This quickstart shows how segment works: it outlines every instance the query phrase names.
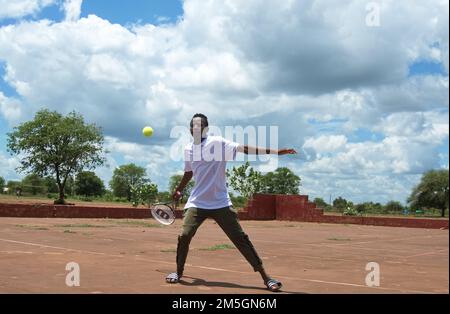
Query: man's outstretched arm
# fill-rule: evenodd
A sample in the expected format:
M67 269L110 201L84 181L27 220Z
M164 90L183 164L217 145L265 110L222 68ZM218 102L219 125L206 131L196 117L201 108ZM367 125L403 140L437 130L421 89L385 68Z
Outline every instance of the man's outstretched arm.
M237 149L237 151L248 155L251 154L259 155L268 154L284 155L289 154L298 154L295 150L291 148L275 149L268 148L256 147L245 145L239 145Z
M175 201L178 201L181 197L183 191L186 186L193 176L193 172L191 171L187 172L184 172L184 174L178 186L174 192L172 196Z

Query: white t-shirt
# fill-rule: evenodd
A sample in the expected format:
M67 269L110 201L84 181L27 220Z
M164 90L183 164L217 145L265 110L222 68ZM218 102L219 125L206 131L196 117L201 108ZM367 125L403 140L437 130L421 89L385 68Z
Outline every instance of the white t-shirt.
M204 209L218 209L232 205L227 189L226 180L226 162L230 160L235 160L238 144L227 140L219 136L208 136L203 139L201 144L190 143L185 148L184 156L185 160L185 165L184 172L192 171L195 184L185 207L186 208L194 207Z

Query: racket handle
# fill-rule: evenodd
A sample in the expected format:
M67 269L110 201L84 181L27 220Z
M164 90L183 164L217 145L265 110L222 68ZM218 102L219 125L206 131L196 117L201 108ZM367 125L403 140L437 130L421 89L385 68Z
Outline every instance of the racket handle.
M182 196L182 193L180 191L176 190L173 194L172 197L174 201L178 201Z

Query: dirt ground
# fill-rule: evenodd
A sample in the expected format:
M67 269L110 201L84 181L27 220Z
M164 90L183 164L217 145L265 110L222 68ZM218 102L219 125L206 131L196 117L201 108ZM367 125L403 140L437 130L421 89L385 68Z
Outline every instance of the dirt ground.
M259 275L253 271L237 250L229 247L231 243L216 224L209 220L202 225L192 242L183 279L180 284L167 284L164 280L165 275L175 269L176 243L181 226L181 219L170 226L162 226L153 220L28 218L0 218L0 293L155 293L184 294L219 293L234 294L246 293L255 294L272 293L266 290ZM242 225L259 253L270 275L283 282L283 293L449 293L449 230L440 230L272 221L241 221ZM65 268L68 262L77 262L80 268L80 287L70 287L66 286L66 277L70 271ZM380 287L370 287L366 286L366 277L373 269L365 270L369 261L378 263L380 271Z
M52 199L41 197L34 197L30 196L22 197L18 197L11 195L0 195L0 203L29 204L47 204L52 205L54 200ZM93 201L91 202L78 200L74 200L69 198L67 202L82 206L101 207L125 207L134 208L130 202L107 202ZM141 205L138 207L142 208L145 206Z

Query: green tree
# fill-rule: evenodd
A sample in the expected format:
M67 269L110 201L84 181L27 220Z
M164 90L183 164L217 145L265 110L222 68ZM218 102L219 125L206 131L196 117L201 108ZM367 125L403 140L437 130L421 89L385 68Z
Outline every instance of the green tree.
M66 181L71 174L80 172L84 169L93 169L97 166L104 164L105 159L102 155L104 139L100 128L93 124L86 124L82 116L74 112L64 116L55 111L44 110L38 111L33 120L15 127L12 133L8 133L8 150L11 154L22 155L21 165L17 170L21 172L34 173L44 177L50 175L54 176L58 185L59 197L55 203L64 205Z
M15 193L16 189L18 188L22 189L22 185L21 181L17 181L11 180L7 182L6 186L9 190L9 194Z
M329 210L331 206L327 203L321 198L315 198L313 201L319 209L320 208L321 208L325 210Z
M384 211L389 213L392 212L401 213L404 209L404 207L400 202L396 201L389 201L384 207Z
M70 175L67 179L64 191L65 195L73 196L76 194L75 189L75 177L72 175Z
M338 198L333 201L333 207L339 211L340 212L342 212L347 209L348 205L349 205L346 199L343 198L339 196Z
M179 175L175 174L170 177L169 184L169 193L173 193L177 187L179 183L180 183L183 176L184 175ZM183 194L184 199L187 199L190 195L195 184L194 180L191 179L184 189Z
M348 202L347 205L347 206L343 211L343 215L351 216L360 215L362 214L355 208L355 207L352 202Z
M132 187L136 188L149 180L145 179L146 173L145 168L136 165L132 163L130 164L122 165L114 170L113 176L109 184L113 192L116 197L126 197L129 202L132 198Z
M172 193L171 193L167 191L161 191L163 192L158 192L157 196L157 200L160 202L170 202L172 199Z
M234 190L240 193L242 197L248 198L252 196L253 194L263 192L263 177L260 172L256 171L250 166L249 162L246 163L238 167L233 167L231 171L227 169L226 173L228 178L228 182Z
M30 193L33 195L42 194L46 193L47 189L45 180L37 174L29 174L23 179L22 180L22 187L25 193L26 192Z
M367 212L366 207L364 204L365 203L359 203L361 204L357 204L355 207L356 212L361 215L366 212Z
M4 187L6 182L4 178L0 176L0 189L4 189L2 188Z
M366 202L362 202L364 203L357 204L355 207L356 211L359 213L382 213L383 211L383 207L380 203Z
M46 187L48 193L58 193L58 186L57 182L55 178L50 176L48 176L44 178ZM67 186L67 181L66 184Z
M89 171L83 171L78 173L75 180L75 193L78 195L83 195L87 197L94 196L100 196L105 193L105 189L103 181L93 172Z
M246 206L247 202L247 198L244 198L246 197L240 195L236 196L231 192L230 191L229 195L233 205L236 208L241 208Z
M282 167L275 170L275 172L269 172L263 176L262 182L263 186L263 190L265 193L276 194L299 194L299 186L301 185L301 181L300 177L296 175L289 169L285 167Z
M131 189L133 206L137 207L139 204L143 204L147 206L148 207L150 207L153 202L155 201L158 194L158 190L157 185L149 182L133 185Z
M441 210L441 216L445 217L445 210L449 208L449 170L443 170L432 170L424 173L419 184L413 188L411 195L406 199L412 208L436 208Z
M105 191L103 195L102 199L108 202L113 202L114 200L114 196L112 191L105 188Z

